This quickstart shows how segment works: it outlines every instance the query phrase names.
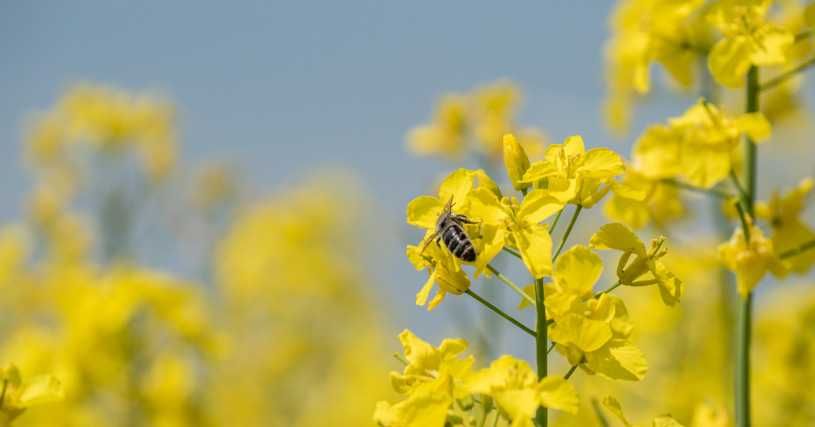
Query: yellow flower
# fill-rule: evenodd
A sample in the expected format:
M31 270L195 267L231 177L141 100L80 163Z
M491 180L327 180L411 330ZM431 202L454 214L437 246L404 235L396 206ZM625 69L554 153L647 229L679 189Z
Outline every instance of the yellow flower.
M622 300L605 292L597 297L593 296L593 287L601 275L603 267L601 259L586 246L576 245L560 256L557 260L553 275L553 282L545 287L545 304L549 318L554 320L549 335L560 353L565 355L572 365L579 364L588 373L597 373L613 379L638 380L643 378L647 370L647 365L641 351L630 343L628 339L634 326L628 321L627 311Z
M751 224L749 228L749 242L745 237L743 229L737 228L729 241L719 246L719 257L726 267L736 274L738 292L744 297L752 291L768 270L776 275L783 276L786 272L786 268L775 252L773 242L765 237L760 228Z
M13 364L0 369L0 379L2 383L0 391L0 425L6 426L30 407L60 401L63 397L63 391L60 382L54 377L49 375L39 376L23 382L19 369Z
M650 92L650 67L655 62L661 64L674 83L683 88L691 87L695 79L695 69L699 56L704 54L710 42L709 28L698 12L704 0L665 1L643 0L625 0L617 2L611 20L611 36L606 45L606 79L608 87L605 105L607 122L615 130L621 131L628 127L630 106L637 96Z
M596 148L586 151L582 137L576 135L566 138L562 144L554 144L549 146L546 151L545 160L532 163L522 178L522 182L538 185L548 190L550 194L565 202L585 207L591 207L603 197L608 191L613 178L620 175L624 172L624 164L622 159L615 151L605 148Z
M682 292L682 282L659 260L668 252L663 246L666 238L662 237L652 240L650 250L646 250L644 243L630 230L621 223L611 223L603 226L591 237L590 246L599 249L614 249L624 252L619 260L616 273L620 284L627 286L642 286L657 285L662 299L665 304L671 306L678 302Z
M608 200L603 207L604 213L609 219L620 222L634 229L641 229L652 223L658 228L663 228L670 223L682 218L685 214L685 207L677 187L661 183L659 180L650 179L633 169L628 168L621 183L612 185L612 193Z
M529 183L521 182L523 176L530 166L530 162L525 150L512 134L506 134L503 138L503 146L504 164L511 183L516 190L523 191L529 187Z
M766 141L770 135L771 129L769 123L761 113L753 113L743 114L732 118L724 115L717 107L701 99L680 117L669 119L669 125L656 125L648 128L636 143L634 151L634 167L650 179L681 177L694 186L710 188L728 177L734 163L733 152L739 145L742 136L747 135L758 143Z
M470 281L465 272L461 270L458 260L447 250L433 244L426 245L422 244L418 246L409 245L405 254L417 270L430 269L429 277L416 296L416 305L421 306L427 305L428 310L432 310L442 302L448 292L458 295L470 288ZM434 284L438 284L438 290L432 299L428 302Z
M402 373L391 372L391 382L396 392L407 395L405 399L394 404L382 401L377 404L373 420L384 426L405 427L444 426L448 409L454 400L465 397L468 393L462 382L469 373L474 360L472 356L461 359L460 355L467 347L467 342L461 339L446 339L436 348L417 337L410 330L404 330L399 336L407 363Z
M514 130L513 122L520 99L520 93L515 85L507 81L499 81L490 85L475 90L473 96L473 120L475 124L474 132L482 150L489 158L497 158L500 154L502 146L502 136Z
M793 189L782 196L777 191L773 193L769 201L757 203L756 210L757 216L768 221L773 230L772 239L774 249L779 253L798 247L804 243L815 239L815 231L800 218L806 206L807 199L813 188L814 184L812 178L805 178ZM815 251L809 251L790 258L788 262L791 271L798 273L806 273L815 263Z
M458 95L449 95L442 98L437 107L433 120L430 124L415 128L408 134L408 148L417 155L439 155L453 159L459 159L466 148L466 137L468 125L467 116L468 104L466 98Z
M520 203L514 198L506 197L499 199L499 195L485 188L479 188L470 193L470 215L481 222L483 249L476 262L477 273L483 270L488 262L506 245L514 246L520 253L524 263L535 278L541 278L551 273L551 263L552 241L547 228L541 222L564 207L563 203L551 196L544 190L535 190L528 193Z
M538 408L543 407L565 411L573 414L577 412L578 404L578 397L573 385L560 377L548 376L538 380L537 376L530 366L525 362L508 355L503 355L486 368L472 374L466 382L466 388L472 393L491 396L497 405L512 421L512 427L534 427L532 420Z
M794 37L792 33L778 26L765 22L765 16L772 0L722 0L714 5L709 15L710 21L726 36L715 44L708 57L708 67L718 82L727 87L739 87L745 84L745 77L751 66L764 66L784 64L787 60L787 52L794 42Z

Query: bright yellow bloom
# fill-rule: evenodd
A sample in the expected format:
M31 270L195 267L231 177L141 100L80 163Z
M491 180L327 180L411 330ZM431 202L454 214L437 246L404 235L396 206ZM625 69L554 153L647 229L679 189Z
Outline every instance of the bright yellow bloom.
M757 203L756 208L757 217L767 220L773 230L772 239L774 249L779 253L796 248L804 243L815 239L815 233L810 226L803 221L801 217L806 206L807 200L815 184L811 178L805 178L793 189L782 196L777 191L773 193L769 201ZM798 273L806 273L815 263L815 251L808 251L790 258L787 262L791 271Z
M491 396L497 405L512 421L511 427L534 427L532 420L540 406L560 410L575 414L578 407L578 397L573 385L569 383L561 377L549 376L539 380L536 374L526 362L507 355L503 355L486 368L471 375L466 382L466 388L472 393Z
M373 420L386 427L440 427L444 426L448 410L453 401L469 394L461 382L469 373L474 360L472 356L461 358L461 354L467 347L466 341L459 339L444 339L439 347L434 347L417 337L410 330L404 330L399 337L404 349L405 358L408 362L402 373L391 372L391 383L398 393L406 395L405 399L393 404L383 401L377 403Z
M545 287L546 296L545 301L548 317L556 322L551 326L550 336L558 351L566 356L572 365L578 364L589 373L597 373L613 379L638 380L643 378L647 370L647 364L640 350L631 344L628 339L634 326L628 321L627 311L622 300L605 292L597 297L593 296L593 287L601 275L603 267L601 259L586 246L576 245L563 254L557 260L553 275L553 282Z
M733 152L739 145L742 136L747 135L758 143L765 141L769 138L771 130L769 123L761 113L751 113L728 117L713 105L702 99L679 117L669 119L668 125L656 125L648 128L636 143L634 151L634 167L650 179L681 177L692 185L704 188L710 188L728 177L734 163Z
M549 146L546 151L545 159L532 164L523 176L522 182L538 185L548 190L551 195L567 203L571 203L588 208L593 206L608 192L613 178L622 174L625 168L622 158L615 151L605 148L594 148L586 151L582 137L577 135L566 138L562 144L554 144Z
M63 391L60 382L52 376L48 375L36 377L24 382L21 377L19 369L13 364L0 369L0 378L2 385L0 392L0 425L8 426L29 407L60 401L63 397Z
M604 214L611 220L620 222L634 229L641 229L652 223L658 228L663 228L669 224L684 217L686 210L677 187L661 183L659 180L650 179L633 169L628 168L622 181L618 184L612 185L612 193L608 201L603 205Z
M483 249L476 262L477 272L482 271L488 262L506 245L510 245L517 249L530 273L536 278L541 278L551 273L552 240L547 228L541 222L564 207L563 203L544 190L535 190L528 193L520 203L515 198L507 197L500 199L496 193L486 188L479 188L470 194L471 203L470 212L471 218L481 221Z
M470 281L467 275L461 268L457 259L447 250L443 249L438 245L430 244L426 246L422 245L417 246L409 245L406 251L406 256L418 271L426 269L430 271L429 277L416 296L416 305L421 306L427 305L428 310L432 310L440 304L448 293L458 295L470 288ZM430 301L428 302L434 284L438 284L438 290Z
M430 124L421 126L414 129L408 134L408 146L411 151L419 155L440 155L447 158L456 159L460 158L466 149L466 135L468 131L467 113L468 109L468 102L465 97L457 95L448 95L441 99L436 109L433 120Z
M781 65L787 61L787 52L794 42L794 35L789 31L765 21L765 16L772 3L772 0L721 0L712 7L709 16L710 21L726 36L715 44L708 57L708 67L718 82L727 87L739 87L745 84L745 77L751 66Z
M719 257L726 267L736 274L738 292L744 297L752 291L768 270L776 275L783 276L787 269L778 257L772 241L766 238L760 228L751 224L749 228L749 242L745 237L743 229L737 228L729 241L719 246Z
M663 247L665 238L661 237L652 240L650 250L646 250L644 243L630 230L621 223L611 223L603 226L591 237L590 246L599 249L614 249L624 252L619 260L616 273L620 284L627 286L642 286L657 285L662 299L665 304L671 306L678 302L682 292L682 282L659 260L667 253L667 249Z

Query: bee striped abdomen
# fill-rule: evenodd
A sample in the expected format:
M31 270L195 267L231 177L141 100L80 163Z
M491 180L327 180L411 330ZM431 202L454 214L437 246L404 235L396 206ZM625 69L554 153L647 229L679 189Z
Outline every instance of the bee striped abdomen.
M473 262L476 258L476 253L472 243L461 225L454 221L450 221L444 225L441 235L441 237L445 245L454 256L468 262Z

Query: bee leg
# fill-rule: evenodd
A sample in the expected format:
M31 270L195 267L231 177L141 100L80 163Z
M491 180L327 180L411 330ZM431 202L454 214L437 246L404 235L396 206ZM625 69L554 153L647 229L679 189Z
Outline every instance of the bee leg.
M480 220L472 220L466 216L465 215L461 215L455 214L454 217L455 221L456 221L463 224L480 224L483 222Z
M420 254L424 254L423 253L426 248L430 243L435 241L438 245L439 234L438 232L434 232L423 244L420 251Z

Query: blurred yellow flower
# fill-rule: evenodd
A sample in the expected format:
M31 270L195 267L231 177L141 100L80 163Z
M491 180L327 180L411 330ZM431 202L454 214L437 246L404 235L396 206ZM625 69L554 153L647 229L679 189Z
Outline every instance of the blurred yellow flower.
M684 178L689 184L704 188L710 188L728 177L733 167L734 160L732 153L738 146L743 135L747 135L758 143L765 141L769 138L771 130L769 123L761 113L748 113L733 117L728 117L713 105L705 100L701 100L679 117L669 119L668 125L656 125L649 127L637 141L634 151L634 167L650 179L657 179L679 177Z
M708 57L708 66L712 74L720 84L730 87L742 87L745 83L745 77L751 66L783 65L787 60L787 52L794 42L794 35L787 30L765 21L765 16L773 0L721 0L714 4L708 16L710 20L725 36L714 45Z
M738 292L744 297L755 288L767 271L771 271L775 275L782 276L787 273L787 268L777 255L772 241L766 238L760 228L751 224L749 228L749 239L742 228L737 228L729 241L720 245L718 249L720 259L725 266L736 274Z
M782 195L775 191L768 202L759 202L756 206L756 217L766 220L772 228L772 239L773 247L779 254L795 248L804 243L815 239L815 233L809 225L805 223L801 217L805 208L810 194L815 184L811 178L805 178L793 189ZM815 251L809 251L790 258L787 262L791 271L798 273L806 273L815 263Z
M27 409L33 406L60 401L63 397L62 386L57 379L49 375L40 376L24 381L18 368L12 364L0 369L0 380L2 380L2 387L0 391L0 425L7 426Z

